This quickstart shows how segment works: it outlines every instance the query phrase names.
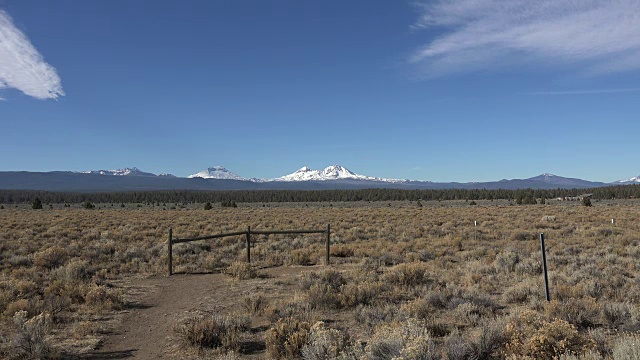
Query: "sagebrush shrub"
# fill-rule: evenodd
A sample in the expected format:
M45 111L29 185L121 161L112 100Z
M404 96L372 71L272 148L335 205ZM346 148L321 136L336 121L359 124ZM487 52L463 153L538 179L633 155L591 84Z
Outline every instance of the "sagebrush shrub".
M365 281L358 283L352 283L346 284L340 287L339 302L344 307L354 307L358 305L366 305L370 304L384 291L385 287L383 283L379 282L365 280Z
M505 250L497 255L494 261L494 265L495 269L499 272L515 272L516 266L520 261L520 257L518 253L512 250Z
M311 328L308 343L303 346L301 350L301 355L304 360L315 360L334 359L338 357L348 345L348 340L345 334L339 330L326 328L324 322L316 322Z
M268 330L265 338L266 352L271 359L293 359L299 357L302 349L308 342L310 334L310 325L306 322L301 322L291 318L283 320L281 319Z
M271 322L276 322L281 319L294 318L298 319L302 321L311 322L313 315L313 309L308 301L300 301L295 299L291 301L283 301L271 304L264 310L265 314Z
M252 279L258 277L258 272L255 267L255 266L249 263L236 261L231 264L226 268L225 272L235 278L239 280L245 280Z
M581 298L583 299L570 298L563 302L557 300L553 300L547 304L545 311L549 319L562 319L572 324L581 329L585 329L598 323L601 316L601 307L595 299L591 298Z
M355 320L359 323L365 325L370 331L380 324L392 322L399 319L399 312L398 307L392 304L385 303L385 304L375 306L371 305L364 306L362 305L357 306L355 312Z
M307 291L308 301L312 308L317 309L322 308L335 309L340 307L339 291L335 289L329 285L323 283L319 283L311 286Z
M402 263L387 270L383 275L382 279L385 283L412 287L431 284L433 281L428 275L428 265L424 263Z
M63 265L66 261L68 256L67 251L63 248L59 246L53 246L39 252L34 255L33 261L34 265L50 269Z
M414 319L408 319L407 321L399 323L382 324L376 328L375 332L367 344L365 350L367 358L373 360L408 359L437 359L435 344L424 323L424 322Z
M449 360L461 360L473 358L473 346L469 340L463 337L463 336L456 332L451 334L445 338L444 344L446 353L446 358Z
M616 360L635 360L640 359L640 335L628 335L616 341L616 342L613 348L613 358Z
M235 322L231 318L220 316L195 316L187 319L175 329L183 341L189 345L205 348L221 348L227 350L237 350L239 345L241 326Z
M505 347L505 354L510 355L519 356L523 357L528 356L538 359L547 359L556 358L564 354L580 355L596 348L595 341L587 334L583 334L579 333L575 326L564 320L558 319L549 322L545 320L535 312L530 310L526 310L511 317L505 328L505 333L507 340Z
M304 290L308 290L314 285L320 284L329 286L336 291L343 285L347 283L347 280L341 272L334 269L329 268L321 271L315 272L308 272L301 274L300 279L300 287Z
M260 314L264 311L268 304L268 303L265 297L261 295L254 295L250 296L244 297L242 302L243 306L248 313L255 315Z
M91 307L97 309L111 309L115 310L124 308L125 302L121 290L108 288L104 286L95 286L86 293L85 300L86 304Z
M18 311L13 317L13 322L17 332L10 344L13 350L10 354L11 357L25 359L48 359L57 357L56 353L47 340L47 336L51 329L51 322L50 315L46 313L42 313L28 320L26 311Z

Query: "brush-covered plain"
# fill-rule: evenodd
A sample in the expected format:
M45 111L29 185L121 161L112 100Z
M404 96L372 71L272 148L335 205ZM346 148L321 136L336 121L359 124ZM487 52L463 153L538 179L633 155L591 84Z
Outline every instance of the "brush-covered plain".
M242 236L173 245L174 272L181 273L221 272L230 282L283 282L265 273L275 267L306 268L287 281L289 294L262 293L258 285L251 294L233 300L235 312L189 315L175 324L175 337L184 357L346 359L490 359L495 358L634 359L640 355L640 201L599 202L590 207L569 203L548 201L546 205L509 206L504 202L479 201L475 206L462 202L382 203L330 206L326 203L267 206L244 206L203 210L203 204L177 208L100 206L92 210L57 206L36 210L6 206L0 213L0 356L8 358L57 358L90 353L117 323L118 316L129 311L127 283L141 277L167 275L167 233L170 226L176 238L246 230L321 229L331 223L331 266L323 266L325 246L323 235L253 235L252 265L246 264L246 239ZM545 302L539 235L545 233L552 302ZM260 345L246 353L248 339Z

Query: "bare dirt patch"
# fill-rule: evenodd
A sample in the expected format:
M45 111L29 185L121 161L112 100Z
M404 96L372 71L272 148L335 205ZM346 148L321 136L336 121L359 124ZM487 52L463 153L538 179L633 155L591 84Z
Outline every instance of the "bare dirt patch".
M106 337L99 349L85 356L89 359L113 359L134 358L138 359L179 358L197 358L198 354L184 347L176 335L175 326L190 315L204 312L226 314L245 311L239 301L247 296L259 294L271 300L285 299L295 292L291 289L297 287L297 277L300 273L319 269L321 267L283 267L261 270L262 278L240 281L223 274L176 274L170 277L160 276L137 280L123 286L126 290L130 306L125 311L121 325ZM243 339L241 351L248 357L262 358L264 354L264 332L268 327L268 323L263 324L257 319L252 325L251 337Z

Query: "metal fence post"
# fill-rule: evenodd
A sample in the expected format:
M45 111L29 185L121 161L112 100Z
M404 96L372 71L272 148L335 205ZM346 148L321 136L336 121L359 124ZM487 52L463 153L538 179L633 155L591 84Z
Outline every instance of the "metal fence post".
M550 297L548 279L547 268L546 257L545 246L544 237L544 233L540 233L540 237L542 256L542 261L544 278L545 288L546 301L548 302L550 301Z
M330 224L327 224L326 235L326 263L324 264L329 265L330 263Z
M250 263L251 263L250 245L250 241L251 233L250 226L248 226L246 234L247 250L247 262Z
M168 275L171 276L172 274L172 230L173 229L169 228L168 245Z

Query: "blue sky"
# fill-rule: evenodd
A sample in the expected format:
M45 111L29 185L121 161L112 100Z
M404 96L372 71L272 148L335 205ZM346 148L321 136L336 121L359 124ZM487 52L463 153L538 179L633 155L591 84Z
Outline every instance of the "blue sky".
M304 165L317 169L337 163L363 175L437 181L480 181L531 177L545 172L606 182L640 175L638 140L640 133L640 17L640 3L634 0L600 1L451 0L447 1L152 1L72 1L0 0L0 170L40 171L113 169L136 166L145 171L186 176L213 165L223 165L240 176L270 178L291 173Z

